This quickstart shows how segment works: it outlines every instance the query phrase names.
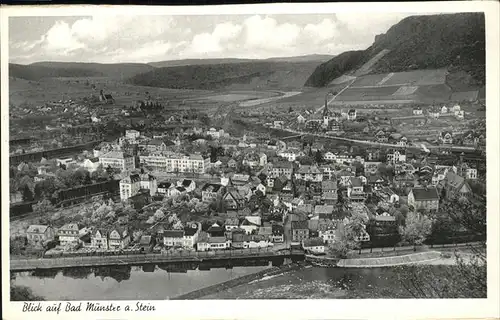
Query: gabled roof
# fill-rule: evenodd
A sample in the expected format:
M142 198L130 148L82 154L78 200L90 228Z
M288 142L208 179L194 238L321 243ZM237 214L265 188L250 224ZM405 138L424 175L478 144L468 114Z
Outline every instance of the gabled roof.
M202 187L202 191L213 192L218 192L219 190L222 186L221 184L215 184L207 183Z
M165 230L163 233L163 237L174 238L182 238L184 235L184 231L182 230Z
M285 161L276 161L278 162L273 162L273 169L291 169L293 168L293 164L291 162Z
M172 183L170 182L162 182L158 184L157 187L159 188L163 188L167 189L171 187L172 185Z
M354 187L360 187L362 186L362 182L360 178L358 177L351 177L350 181L353 188Z
M292 229L307 229L308 231L308 220L303 220L305 221L292 221L291 224Z
M461 188L464 183L465 183L465 179L462 177L454 173L453 171L449 170L447 173L445 178L448 184L449 185L454 188L457 189Z
M79 229L78 225L75 223L64 224L60 229L59 227L59 231L62 230L74 231L78 231Z
M41 234L45 233L45 232L49 226L43 225L30 225L27 230L26 232L29 233L34 233Z
M184 230L184 236L191 236L195 235L198 230L197 228L185 227Z
M424 200L439 200L439 196L436 187L431 187L433 188L414 188L410 191L413 193L415 200L421 201Z
M298 169L298 173L301 174L320 174L321 172L318 168L317 166L311 165L313 166L307 165L303 165Z

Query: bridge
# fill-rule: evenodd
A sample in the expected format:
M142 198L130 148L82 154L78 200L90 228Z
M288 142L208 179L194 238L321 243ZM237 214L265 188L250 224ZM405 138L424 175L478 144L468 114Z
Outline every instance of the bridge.
M252 249L227 250L199 252L195 251L181 251L169 253L123 254L119 255L101 256L94 255L86 256L82 255L78 256L46 258L39 258L21 259L11 258L10 263L10 272L18 272L40 270L85 267L118 266L119 265L136 265L170 263L197 262L227 260L234 260L264 258L268 259L277 258L284 258L294 256L304 256L301 250L293 250L288 249L280 250L274 250L271 248L264 248L260 249L254 248Z

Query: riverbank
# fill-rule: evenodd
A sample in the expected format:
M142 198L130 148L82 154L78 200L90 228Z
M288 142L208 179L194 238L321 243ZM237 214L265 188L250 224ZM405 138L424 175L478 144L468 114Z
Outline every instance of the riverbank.
M366 268L383 267L387 267L411 264L420 263L425 263L434 261L441 258L441 253L436 251L430 251L426 252L421 252L403 255L373 258L362 258L344 259L340 259L337 264L337 267L344 268Z
M225 282L217 284L197 290L181 295L171 299L172 300L188 300L199 299L203 297L211 295L228 290L235 287L247 284L255 283L256 281L267 280L283 274L287 272L298 270L304 267L304 263L291 263L293 264L284 265L277 267L273 267L269 269L260 271L252 274L247 275L234 279L229 280Z

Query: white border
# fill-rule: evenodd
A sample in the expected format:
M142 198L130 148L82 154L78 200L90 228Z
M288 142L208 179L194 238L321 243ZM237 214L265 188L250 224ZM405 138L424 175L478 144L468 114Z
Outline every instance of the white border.
M1 40L1 82L2 184L2 283L2 303L5 319L25 319L38 317L77 319L96 318L128 319L141 318L206 319L220 319L224 318L239 319L363 319L374 318L389 319L420 318L492 318L500 317L499 310L499 213L498 191L499 187L499 87L499 3L495 1L468 1L463 2L348 3L310 4L267 4L224 6L145 7L137 6L36 6L2 7L0 20ZM158 310L154 313L87 313L83 312L75 314L63 313L58 315L43 313L30 314L21 312L22 303L13 303L9 301L9 264L8 251L9 243L8 202L8 61L8 16L53 16L124 15L160 15L257 14L311 14L348 11L361 12L406 12L414 14L436 12L485 12L486 21L487 53L487 153L488 175L487 187L488 211L488 299L432 300L414 300L410 299L398 300L383 299L355 300L278 300L194 301L150 301ZM128 301L117 301L123 306ZM135 301L129 302L135 305Z

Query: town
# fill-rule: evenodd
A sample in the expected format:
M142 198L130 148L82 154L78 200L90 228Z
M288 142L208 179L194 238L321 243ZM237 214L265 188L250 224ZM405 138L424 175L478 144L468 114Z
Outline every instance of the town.
M246 120L257 130L236 131L210 125L211 115L185 113L161 117L162 101L137 101L130 109L119 114L113 110L114 98L101 90L98 97L75 102L71 100L48 104L64 113L74 109L73 116L53 133L47 125L44 138L53 141L46 152L34 138L11 139L11 159L20 162L10 168L11 223L23 226L11 231L11 256L43 256L47 258L59 256L155 253L212 251L259 248L277 252L293 248L310 254L344 257L351 250L363 247L392 247L404 243L412 245L478 240L454 224L449 214L457 206L485 207L485 119L464 120L466 114L457 102L439 107L418 105L407 107L408 116L387 118L359 109L339 109L326 103L317 110L309 109L274 115L262 115L267 121ZM455 131L443 130L430 137L425 127L434 125L440 119L449 125L456 122ZM152 121L127 128L127 120L134 111ZM410 220L417 225L428 222L417 237L411 234ZM418 127L422 134L403 135L399 132L411 126ZM61 139L81 143L82 148L76 149L62 143ZM43 157L58 149L63 150L64 157ZM49 112L55 110L45 106L33 112ZM235 110L218 117L232 117ZM82 119L80 109L88 110ZM28 225L22 224L26 220L35 222ZM121 118L122 126L116 126Z

